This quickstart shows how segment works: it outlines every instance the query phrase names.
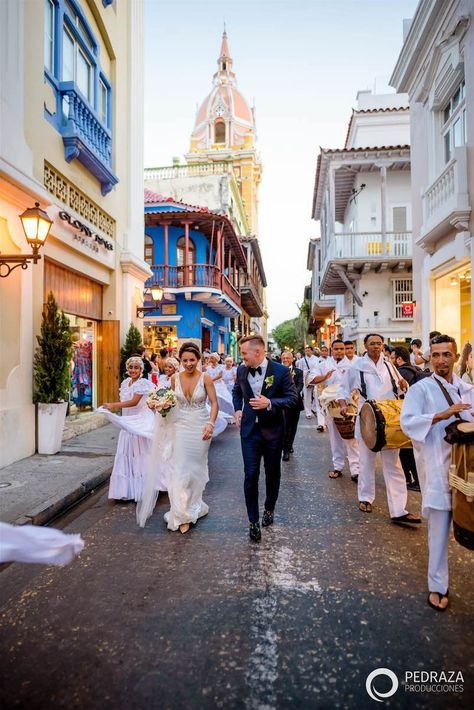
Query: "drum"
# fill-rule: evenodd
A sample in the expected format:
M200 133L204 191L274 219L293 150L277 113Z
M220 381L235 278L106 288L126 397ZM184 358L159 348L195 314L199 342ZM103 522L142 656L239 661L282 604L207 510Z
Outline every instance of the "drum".
M330 401L327 407L328 413L331 417L342 439L353 439L355 436L355 426L357 415L357 407L353 404L348 404L348 411L345 417L342 416L340 410L340 405L335 401Z
M360 413L360 426L361 436L367 448L375 452L385 449L412 448L411 440L405 435L400 426L400 416L402 400L368 400L362 406Z
M452 461L449 471L449 483L452 489L453 529L455 540L464 547L474 551L474 444L453 444L452 449ZM473 426L469 422L466 426Z

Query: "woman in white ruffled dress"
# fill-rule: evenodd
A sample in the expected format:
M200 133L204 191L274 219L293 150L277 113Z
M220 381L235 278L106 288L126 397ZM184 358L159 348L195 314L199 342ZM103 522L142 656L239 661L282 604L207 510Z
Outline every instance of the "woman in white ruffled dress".
M177 405L165 418L156 413L154 438L143 496L137 507L137 521L142 528L152 513L156 502L155 480L157 467L166 467L170 476L168 490L170 510L163 516L169 530L186 533L192 524L208 513L208 507L202 498L205 487L209 479L208 470L208 452L218 412L218 405L214 385L208 374L201 372L198 368L201 356L199 349L194 343L188 342L181 346L179 355L182 372L177 372L172 378L172 388L176 393ZM205 405L208 399L210 404L210 413Z
M237 368L234 366L234 362L232 356L226 356L224 363L224 367L222 370L222 380L226 386L231 396L232 395L232 391L235 384Z
M171 388L172 382L172 377L175 373L179 371L179 362L176 358L172 357L168 357L164 362L164 373L159 376L158 381L159 387L163 387L168 389Z
M209 359L209 363L205 369L206 373L210 376L214 383L218 400L220 412L225 415L230 419L233 419L235 413L233 405L232 396L227 387L223 379L224 365L220 364L220 359L218 353L212 353Z
M124 380L120 387L120 402L106 403L97 411L103 411L113 423L121 429L118 440L115 459L110 481L108 498L119 500L133 500L138 501L142 494L144 473L151 447L151 440L146 435L153 426L153 414L147 406L146 401L148 394L156 388L151 381L142 377L143 371L143 360L139 357L132 357L127 360L126 366L129 377ZM122 409L122 417L109 413ZM126 420L131 417L128 428ZM129 427L133 431L126 431Z

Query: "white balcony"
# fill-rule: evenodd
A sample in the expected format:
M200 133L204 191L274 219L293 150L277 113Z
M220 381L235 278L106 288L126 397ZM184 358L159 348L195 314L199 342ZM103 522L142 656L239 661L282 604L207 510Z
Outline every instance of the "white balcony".
M417 244L424 247L434 243L451 230L456 225L462 225L469 220L470 209L467 176L467 155L466 146L455 148L454 156L446 166L442 172L424 193L422 197L423 211L423 222Z
M347 278L352 280L362 274L372 270L379 272L388 270L399 271L410 269L412 258L412 232L387 232L384 239L381 232L365 232L363 233L341 233L332 235L326 246L321 274L321 293L328 294L343 294L347 289Z

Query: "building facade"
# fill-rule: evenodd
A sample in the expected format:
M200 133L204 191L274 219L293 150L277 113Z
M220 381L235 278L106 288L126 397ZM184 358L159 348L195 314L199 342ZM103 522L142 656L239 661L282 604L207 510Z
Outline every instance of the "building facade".
M414 297L416 302L414 332L427 345L429 331L436 330L453 335L460 346L472 341L474 287L471 279L474 253L472 205L474 201L474 137L468 120L474 116L474 43L473 4L467 0L420 0L390 81L397 90L409 93L411 107L412 177Z
M39 262L25 270L18 268L0 279L1 356L0 361L0 467L35 452L35 410L32 401L32 362L44 301L51 290L63 311L69 316L74 345L74 363L70 398L72 411L83 412L117 396L120 343L130 322L136 322L136 307L143 301L143 283L151 273L143 258L143 58L143 9L141 0L132 3L108 2L101 0L6 0L0 4L0 43L2 50L0 73L0 252L14 254L29 253L18 215L37 200L53 222Z
M246 254L238 237L228 217L211 212L207 207L197 207L164 197L145 189L145 257L152 271L152 276L146 285L161 286L165 295L156 309L147 311L144 320L144 344L152 351L157 352L161 348L178 349L185 340L194 340L202 349L235 354L236 340L232 338L232 326L242 314L240 288L247 267ZM154 306L151 298L145 303L146 307Z
M308 256L308 267L312 272L312 307L310 330L315 337L326 342L337 334L356 343L358 349L362 350L364 335L375 330L383 335L387 341L397 343L409 341L412 333L413 316L407 305L412 302L411 243L411 213L409 115L407 96L398 94L374 95L368 90L357 94L357 108L350 119L344 148L336 150L322 149L318 157L313 202L313 218L320 222L320 240L311 240Z
M204 205L213 211L226 215L241 239L249 261L248 276L243 295L242 312L238 320L232 322L234 337L255 332L267 338L266 281L258 239L258 192L262 170L261 162L256 149L256 132L255 107L251 108L238 89L226 33L224 31L218 63L218 69L213 78L213 88L197 111L189 152L185 156L187 164L181 166L177 160L172 166L145 169L145 186L151 190L189 204Z

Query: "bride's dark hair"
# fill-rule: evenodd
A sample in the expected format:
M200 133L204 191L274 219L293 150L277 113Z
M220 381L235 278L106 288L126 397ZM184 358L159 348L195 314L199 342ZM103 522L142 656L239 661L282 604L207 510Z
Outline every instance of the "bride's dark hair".
M201 354L198 346L192 341L187 342L183 343L179 351L179 357L180 361L182 357L185 352L192 353L199 361L201 358Z

